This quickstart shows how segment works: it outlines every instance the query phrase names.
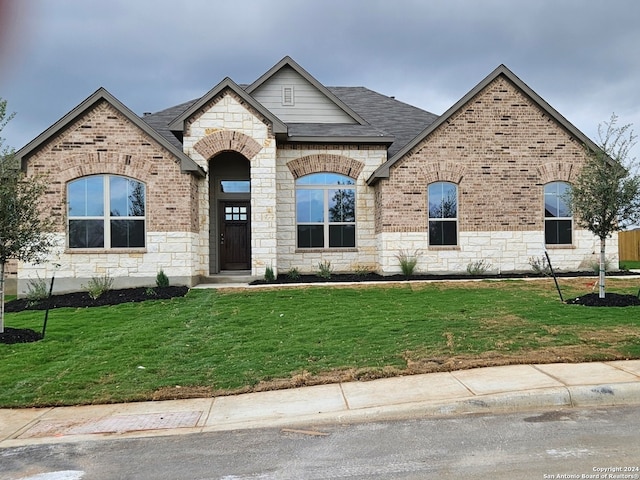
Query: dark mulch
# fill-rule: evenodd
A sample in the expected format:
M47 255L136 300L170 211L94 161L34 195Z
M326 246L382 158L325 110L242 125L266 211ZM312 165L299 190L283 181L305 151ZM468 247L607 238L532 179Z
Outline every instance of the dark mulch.
M545 275L531 273L512 273L490 274L475 275L463 274L423 274L407 276L401 274L391 275L381 275L376 273L358 274L332 274L330 278L323 278L317 275L309 274L301 275L296 278L292 278L286 274L280 274L274 281L267 281L262 279L251 282L251 285L304 283L337 282L368 282L391 281L426 280L464 280L497 279L539 278ZM556 277L594 277L594 271L578 271L576 272L556 272ZM635 275L633 272L625 271L614 272L616 276Z
M149 300L166 299L183 296L188 292L188 287L184 286L170 286L166 287L157 287L153 288L141 287L106 291L96 299L92 299L87 292L77 292L57 295L53 295L50 300L43 300L35 303L26 299L17 299L7 303L5 306L5 312L16 312L26 310L45 310L48 305L50 309L66 307L77 308L112 305L133 302L140 302Z
M0 343L7 344L25 343L34 342L42 339L41 333L36 332L30 329L17 329L5 327L4 332L0 334Z
M604 298L599 298L599 293L591 293L572 299L566 301L567 304L574 304L587 306L604 307L624 307L640 305L640 298L637 296L626 294L606 293Z
M94 300L85 292L79 292L52 296L49 300L45 300L35 303L26 299L17 299L5 304L5 312L17 312L25 310L45 310L48 306L52 309L65 307L78 308L112 305L150 300L167 299L184 296L188 291L188 287L182 286L171 286L150 288L142 287L107 291ZM42 339L42 335L30 329L16 329L7 327L0 335L0 344L9 344L35 342Z

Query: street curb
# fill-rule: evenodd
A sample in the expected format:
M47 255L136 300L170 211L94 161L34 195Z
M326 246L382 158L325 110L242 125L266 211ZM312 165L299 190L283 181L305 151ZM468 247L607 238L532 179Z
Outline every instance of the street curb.
M576 407L599 406L615 406L640 404L640 383L633 382L627 383L605 384L600 385L580 386L572 386L567 388L571 396L571 404Z
M640 405L640 384L632 383L621 384L566 387L558 387L478 396L456 400L417 402L372 407L336 412L330 412L292 417L284 417L203 427L202 432L241 430L259 428L276 428L307 425L343 424L382 421L404 420L412 418L434 418L461 415L515 413L553 408L557 409L602 406L625 406Z

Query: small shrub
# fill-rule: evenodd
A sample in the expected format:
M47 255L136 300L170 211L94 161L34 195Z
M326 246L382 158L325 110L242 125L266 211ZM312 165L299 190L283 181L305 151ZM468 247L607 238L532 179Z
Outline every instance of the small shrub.
M405 251L401 251L395 256L398 260L403 274L406 277L413 275L416 266L418 261L418 253L417 251L412 255Z
M529 263L533 271L537 274L547 276L551 274L551 268L545 255L540 257L529 257Z
M161 268L160 270L157 274L156 279L156 283L157 287L167 287L171 284L170 283L169 279L163 271Z
M48 286L46 280L41 278L37 274L37 278L29 280L27 286L26 299L31 303L37 303L47 298L48 294Z
M479 260L474 262L470 262L467 266L467 273L470 275L480 275L484 274L492 267L491 263L483 259L484 260Z
M366 265L363 265L357 264L354 269L354 273L356 276L363 277L373 273L373 268L370 267Z
M157 292L153 288L149 287L145 289L145 295L149 297L153 297L157 296Z
M333 271L333 267L331 266L331 262L326 260L322 262L319 262L318 267L317 276L326 279L330 279L332 275Z
M592 269L594 273L599 274L600 269L600 265L599 260L597 261L593 261L591 264L591 269ZM611 261L609 258L605 258L605 272L609 272L611 268Z
M301 277L301 275L298 269L294 267L293 266L287 273L287 277L292 280L299 280Z
M275 275L272 267L271 266L267 266L265 272L264 277L265 281L269 282L273 282L275 279Z
M89 296L94 300L98 298L107 291L111 290L113 283L113 279L106 273L103 277L94 277L88 282L87 289Z

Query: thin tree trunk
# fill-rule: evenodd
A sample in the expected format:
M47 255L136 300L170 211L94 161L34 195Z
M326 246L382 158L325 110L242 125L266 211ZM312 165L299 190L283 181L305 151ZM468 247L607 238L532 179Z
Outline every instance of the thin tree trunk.
M4 333L4 314L5 292L5 262L0 262L0 333Z
M599 298L605 298L605 289L606 263L605 254L606 238L602 237L600 240L600 251L599 274Z

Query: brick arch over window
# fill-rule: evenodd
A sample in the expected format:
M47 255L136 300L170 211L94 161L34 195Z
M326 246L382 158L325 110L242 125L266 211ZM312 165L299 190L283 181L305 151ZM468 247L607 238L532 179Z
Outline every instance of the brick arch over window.
M74 179L90 175L105 174L120 175L138 179L149 178L154 168L152 162L141 161L133 155L99 152L97 153L79 154L65 158L61 163L60 167L59 176L60 181L64 183Z
M287 163L287 166L295 179L309 174L321 172L330 172L342 174L354 179L357 179L364 167L364 163L358 161L345 156L326 154L315 154L296 159Z
M224 151L234 151L241 154L250 160L258 154L262 147L259 143L249 136L237 131L225 130L221 130L208 135L199 140L194 146L195 150L207 160Z
M575 166L571 163L555 162L549 162L539 166L537 169L540 176L540 183L545 184L556 181L561 181L571 183L573 176Z
M427 165L425 171L425 179L427 184L438 182L450 182L455 184L459 184L464 176L465 172L465 168L463 165L446 162L435 162Z

